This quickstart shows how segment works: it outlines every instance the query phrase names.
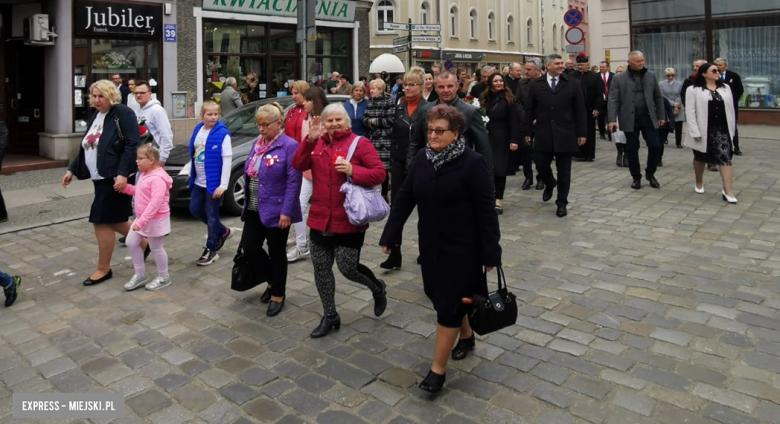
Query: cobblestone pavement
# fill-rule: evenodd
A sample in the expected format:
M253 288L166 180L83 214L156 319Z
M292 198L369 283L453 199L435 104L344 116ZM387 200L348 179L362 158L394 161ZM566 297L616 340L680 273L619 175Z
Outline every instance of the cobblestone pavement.
M319 320L321 311L308 259L291 265L285 310L277 318L266 318L258 289L243 294L229 291L230 256L238 241L230 240L221 260L207 268L193 266L204 242L204 227L181 213L176 215L173 234L167 240L174 285L160 292L122 292L122 285L133 272L124 247L116 247L113 280L87 289L80 283L94 268L96 248L89 224L83 219L0 236L1 267L24 276L24 291L13 308L0 310L0 422L11 422L11 392L120 392L126 396L126 416L115 423L319 423L356 424L575 423L752 424L780 422L780 256L776 248L780 226L778 186L780 149L774 141L743 139L744 156L735 158L737 205L726 205L720 198L717 173L705 173L705 195L693 195L690 151L667 147L664 167L656 174L663 188L631 191L628 170L615 167L610 143L599 142L599 158L595 163L575 164L569 217L559 220L537 190L519 191L520 179L511 179L501 220L505 267L510 287L524 302L516 325L479 340L473 356L450 364L444 392L431 398L415 387L430 366L436 318L422 289L414 242L414 222L408 223L403 271L380 272L379 225L369 230L361 259L387 281L390 302L384 317L374 318L371 293L338 277L337 302L344 326L321 340L307 337ZM240 228L235 217L227 223Z

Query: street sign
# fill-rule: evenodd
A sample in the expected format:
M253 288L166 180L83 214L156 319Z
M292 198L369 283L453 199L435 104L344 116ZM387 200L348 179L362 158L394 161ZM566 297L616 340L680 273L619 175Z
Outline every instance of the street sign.
M569 9L564 15L564 21L568 26L573 27L579 25L583 20L583 16L580 11L573 9Z
M605 59L607 62L611 62L611 52L608 48L606 51L605 49Z
M409 41L407 36L403 36L403 37L394 38L393 41L393 45L396 46L401 45L409 43L407 42Z
M403 23L399 23L385 22L384 25L384 29L387 30L409 30L409 24Z
M454 64L452 60L446 60L444 63L444 67L449 70L453 68L454 66Z
M412 36L412 42L433 42L438 43L442 41L442 37L440 36Z
M579 44L575 45L569 45L565 46L565 52L568 53L575 53L584 52L585 50L585 45L583 44Z
M584 38L584 32L578 27L573 27L566 31L565 35L566 41L572 44L579 44L583 42Z
M394 46L392 49L392 53L395 54L404 52L409 51L409 45L407 44L408 45L404 45Z
M164 24L164 32L165 42L176 42L177 40L177 25L175 24Z
M416 31L441 31L441 25L437 24L412 24L411 26L411 30Z

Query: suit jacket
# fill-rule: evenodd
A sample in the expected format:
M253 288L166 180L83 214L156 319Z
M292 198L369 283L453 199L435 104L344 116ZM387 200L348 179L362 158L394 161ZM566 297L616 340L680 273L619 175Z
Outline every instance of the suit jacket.
M680 96L681 102L684 108L686 105L686 89L693 85L694 81L694 76L692 75L688 77L683 81L682 86L680 90Z
M607 90L611 88L612 81L615 75L613 72L608 72L607 75ZM605 107L604 112L606 112L606 102L608 94L608 91L607 91L604 96L605 103L604 106ZM603 86L603 74L598 72L598 76Z
M725 78L724 82L730 86L732 92L733 102L735 109L738 114L737 108L739 100L744 93L744 87L740 75L735 72L726 69L725 74Z
M485 157L491 170L493 169L492 153L486 128L479 110L475 107L457 98L449 105L458 109L464 115L466 127L462 136L466 140L466 145ZM420 140L410 139L409 152L417 152L424 147L427 142L427 119L424 126L426 136L422 145L418 144ZM415 158L415 155L409 155L407 162L407 167L410 167ZM434 102L430 102L431 108L442 103L440 98Z
M517 88L514 94L515 98L515 106L518 117L525 125L525 116L526 104L530 85L533 81L533 79L528 78L524 78L519 81Z
M591 117L593 111L596 110L600 112L604 110L605 106L604 95L604 84L599 74L597 74L591 71L587 71L583 73L579 72L571 76L580 81L580 85L582 90L587 112Z
M131 91L127 85L121 84L117 87L120 92L121 96L121 103L126 106L127 106L128 100L128 96L132 95Z
M629 70L614 77L608 100L608 122L619 122L620 129L625 132L633 132L635 119L635 101L636 83L630 70ZM645 68L641 71L642 75L641 83L650 117L655 129L659 128L657 122L665 116L663 97L655 74Z
M242 106L243 102L241 100L240 95L232 86L228 86L223 89L221 94L220 101L223 116L226 115L234 110L238 107Z
M561 74L554 93L547 80L546 75L532 81L529 85L528 95L525 104L525 136L534 136L533 147L535 151L553 153L577 153L579 149L577 138L585 138L587 134L587 113L585 103L579 81L573 77L565 74ZM536 127L532 124L536 119Z

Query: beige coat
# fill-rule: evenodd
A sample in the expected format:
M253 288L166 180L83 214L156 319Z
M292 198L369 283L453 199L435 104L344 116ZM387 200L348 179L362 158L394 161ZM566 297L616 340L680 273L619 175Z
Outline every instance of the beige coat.
M691 86L686 91L685 113L687 125L687 131L683 144L691 149L706 153L707 147L708 106L711 96L709 90L703 88ZM733 145L733 140L735 133L735 113L733 100L731 91L728 86L722 86L715 91L722 97L725 107L729 134Z

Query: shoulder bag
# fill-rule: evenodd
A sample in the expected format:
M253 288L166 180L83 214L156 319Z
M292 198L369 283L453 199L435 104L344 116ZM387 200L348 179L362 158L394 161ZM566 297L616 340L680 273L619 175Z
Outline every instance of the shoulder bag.
M390 209L386 201L382 198L381 193L373 188L368 188L357 185L353 183L351 177L347 177L347 181L340 187L340 192L345 193L346 197L344 205L349 221L353 225L362 226L372 222L382 221L389 215ZM353 141L349 149L346 161L350 161L361 137L357 136Z
M475 333L481 335L485 335L515 324L518 316L518 308L515 295L508 291L505 276L501 266L497 266L496 271L498 278L498 291L490 292L486 298L476 294L473 299L473 308L468 316L469 323Z

